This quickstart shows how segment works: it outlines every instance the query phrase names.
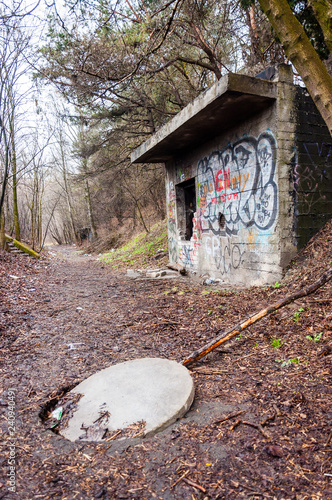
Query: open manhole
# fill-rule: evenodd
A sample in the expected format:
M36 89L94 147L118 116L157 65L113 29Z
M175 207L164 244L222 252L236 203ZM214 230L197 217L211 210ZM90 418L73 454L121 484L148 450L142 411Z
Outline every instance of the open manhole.
M113 365L96 373L66 393L54 403L44 408L42 416L47 426L71 441L107 441L124 437L134 437L151 435L162 430L183 416L189 410L194 398L194 384L188 370L182 365L171 360L155 358L142 358Z

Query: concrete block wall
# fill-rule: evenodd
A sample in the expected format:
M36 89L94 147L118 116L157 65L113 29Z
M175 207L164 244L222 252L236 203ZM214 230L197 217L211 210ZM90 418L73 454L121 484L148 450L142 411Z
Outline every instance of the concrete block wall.
M301 249L305 244L332 216L332 139L325 124L312 100L304 88L297 88L294 107L297 118L295 149L296 153L292 174L294 201L294 236L297 248Z
M279 198L278 233L279 257L280 255L279 265L283 271L295 255L297 250L296 243L294 236L294 203L293 186L291 176L296 156L295 143L297 123L298 118L294 106L296 92L296 88L293 84L293 73L290 65L279 65L278 70L277 97L276 108L276 130L277 152L277 178Z
M207 144L171 161L166 164L167 177L166 182L168 213L170 260L183 265L188 269L231 283L249 285L275 282L281 278L279 231L278 221L279 201L276 130L277 124L277 107L274 103L267 110ZM190 178L195 180L197 200L193 223L193 232L190 241L185 240L183 228L184 224L183 197L181 198L181 188ZM287 184L287 196L290 190Z

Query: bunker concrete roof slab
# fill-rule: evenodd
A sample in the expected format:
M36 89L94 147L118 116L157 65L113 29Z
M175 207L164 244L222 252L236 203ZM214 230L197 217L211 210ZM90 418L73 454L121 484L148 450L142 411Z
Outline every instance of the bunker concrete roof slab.
M67 426L59 430L62 436L72 441L79 439L86 441L101 441L107 432L123 429L140 422L143 424L142 434L146 436L162 430L183 416L189 410L194 398L194 384L187 368L174 361L160 358L142 358L113 365L94 374L74 388L71 392L72 396L82 394L75 411L69 421Z
M150 138L132 153L131 158L132 163L155 163L164 162L171 159L178 154L201 144L217 135L267 108L277 98L277 83L244 75L229 73L222 78L188 105L169 122L160 129Z

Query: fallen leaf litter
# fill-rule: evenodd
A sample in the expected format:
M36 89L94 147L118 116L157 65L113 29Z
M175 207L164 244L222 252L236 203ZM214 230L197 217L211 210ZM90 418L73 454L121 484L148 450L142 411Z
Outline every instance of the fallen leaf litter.
M100 444L79 442L70 443L46 428L38 416L49 405L48 412L63 404L66 391L103 367L138 357L154 356L180 360L193 350L212 339L218 330L229 327L241 319L317 278L331 262L332 235L331 222L295 261L278 289L253 287L247 290L222 289L222 285L208 287L180 278L176 286L156 280L134 281L97 263L92 259L61 249L65 258L54 257L38 262L0 253L0 349L2 360L1 415L7 415L7 390L14 385L17 390L17 457L19 472L17 498L109 498L166 499L195 498L284 498L301 499L307 496L316 500L329 498L332 490L331 445L331 334L332 330L331 283L319 289L314 296L305 298L272 315L231 341L225 349L216 350L191 368L196 388L196 398L192 409L187 416L158 435L144 439L136 435L140 428L130 430L130 436L110 435ZM4 438L1 448L0 498L6 493L6 476L7 446ZM7 436L7 425L4 417L1 421L1 435ZM282 347L272 348L272 338L281 339ZM301 307L298 322L292 319ZM318 342L308 339L317 337L323 332Z

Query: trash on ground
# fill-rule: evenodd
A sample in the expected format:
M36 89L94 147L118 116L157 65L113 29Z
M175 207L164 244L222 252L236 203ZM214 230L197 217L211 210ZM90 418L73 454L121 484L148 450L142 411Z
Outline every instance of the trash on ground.
M55 428L59 423L63 413L63 407L61 406L51 412L51 414L49 418L52 419L53 423L50 428L51 429Z
M78 342L74 343L70 343L65 345L69 347L68 348L69 350L73 350L77 349L78 344L79 345L83 345L85 343L83 342Z
M61 407L60 407L56 408L56 409L52 411L51 416L52 414L52 418L57 418L55 419L60 420L62 415L63 408Z

